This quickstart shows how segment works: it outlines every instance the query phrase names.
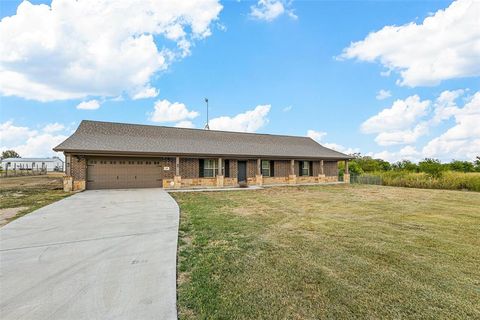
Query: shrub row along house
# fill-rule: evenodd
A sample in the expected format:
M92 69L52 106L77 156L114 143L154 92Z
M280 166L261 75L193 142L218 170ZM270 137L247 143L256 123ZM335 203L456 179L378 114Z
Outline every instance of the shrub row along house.
M64 184L66 190L161 187L166 188L217 187L237 186L242 180L249 185L320 183L338 181L338 161L345 161L346 165L345 181L349 182L348 165L349 156L322 146L310 138L278 135L230 132L220 131L91 121L82 121L76 132L59 145L53 150L64 152L66 160L66 173Z

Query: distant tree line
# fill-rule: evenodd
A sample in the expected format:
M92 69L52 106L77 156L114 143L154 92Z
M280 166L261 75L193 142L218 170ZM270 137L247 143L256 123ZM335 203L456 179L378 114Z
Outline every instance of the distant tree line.
M9 158L21 158L21 157L16 151L12 150L6 150L1 152L1 157L0 155L1 160Z
M465 161L453 160L448 163L442 163L437 159L427 158L417 163L408 160L404 160L393 163L380 159L375 159L369 156L363 156L359 153L353 154L354 159L349 162L349 169L350 173L359 175L365 173L388 171L422 172L426 173L433 177L440 177L444 171L469 172L480 172L480 157L478 157L473 161ZM340 168L343 173L343 164L341 163Z

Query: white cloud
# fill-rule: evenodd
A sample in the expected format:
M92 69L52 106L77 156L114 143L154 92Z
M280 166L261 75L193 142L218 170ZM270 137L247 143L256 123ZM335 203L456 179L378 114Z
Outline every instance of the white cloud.
M210 129L215 130L235 131L240 132L254 132L256 131L268 123L268 114L271 108L271 105L259 105L252 110L249 110L245 112L232 117L227 116L223 116L215 118L209 121L209 125Z
M363 133L374 133L393 132L409 128L413 124L421 117L425 115L430 104L430 100L425 100L421 101L418 95L415 95L408 97L404 100L399 99L394 102L391 107L383 110L376 115L368 119L360 125Z
M402 144L408 144L416 142L419 137L423 136L428 133L429 126L427 122L421 122L412 129L389 131L381 132L376 136L375 141L378 145L382 146L386 146Z
M43 129L44 132L51 133L61 131L65 129L65 126L62 124L55 122L56 123L47 124Z
M88 101L84 101L80 103L76 106L77 109L86 110L95 110L99 108L100 108L100 104L98 100L90 100Z
M132 99L135 100L149 98L154 98L158 96L159 94L159 90L155 88L148 86L144 88L143 88L133 95Z
M455 125L439 136L427 143L422 152L426 157L434 157L448 160L455 159L473 159L477 156L480 156L480 92L476 92L473 96L470 101L465 104L463 108L457 108L452 114L455 119Z
M430 127L438 125L444 121L454 118L455 124L446 130L441 134L433 138L422 147L407 146L397 151L392 151L386 150L371 155L390 161L394 161L405 159L416 161L426 157L437 158L443 161L449 161L453 159L464 160L471 160L480 155L480 92L477 92L468 98L462 107L457 105L457 101L467 90L443 91L435 101L433 110L429 114L429 119L420 121L409 128L401 130L380 132L377 136L375 140L379 145L386 146L398 144L410 144L416 141L421 136L427 133Z
M195 128L195 126L192 122L187 120L182 120L184 121L181 121L175 124L175 127L186 128Z
M287 14L290 18L294 19L298 18L290 7L290 2L279 0L259 0L257 4L250 7L250 16L255 19L267 21L272 21L284 14Z
M334 143L323 143L322 145L330 149L343 153L348 155L361 152L359 148L354 148L346 147L342 145Z
M351 154L360 152L361 151L357 148L349 148L345 147L342 145L334 143L322 142L323 138L328 134L326 132L311 130L311 129L307 131L307 136L315 140L319 143L328 148L331 149L347 154Z
M377 153L373 153L368 154L370 157L382 159L391 162L395 162L403 160L409 160L413 162L417 162L422 159L421 154L415 147L411 146L405 146L397 152L382 151Z
M35 130L31 130L27 127L15 126L12 121L7 121L0 124L0 143L3 145L13 145L18 144L30 137L34 136L39 133Z
M377 94L376 97L377 100L383 100L388 98L391 97L391 92L388 90L381 89Z
M194 41L211 35L210 25L217 19L222 7L217 0L204 0L200 1L188 0L178 1L136 0L116 2L112 0L92 1L52 0L51 5L34 5L27 1L22 2L18 7L15 15L3 18L0 22L0 92L4 95L13 95L29 99L44 101L83 98L90 96L115 97L126 93L131 96L139 95L143 88L150 88L150 81L155 73L167 69L171 63L189 54ZM155 92L147 90L150 97Z
M57 123L48 125L46 126L40 131L26 127L18 126L14 125L12 121L8 121L0 124L0 150L14 150L19 153L22 157L51 157L49 156L60 155L51 149L67 138L67 135L54 133L65 129L65 126Z
M456 103L457 99L464 94L465 90L460 89L452 91L449 90L443 91L440 95L436 100L434 104L434 108L435 112L433 122L437 124L444 120L447 120L457 112L459 108Z
M319 142L323 139L323 137L327 135L327 133L326 132L311 130L311 129L307 131L307 137L309 137Z
M293 107L291 106L286 106L288 107L284 107L282 110L283 112L287 112L291 111Z
M182 103L176 102L172 103L165 99L163 100L158 100L155 104L153 113L151 115L150 120L154 122L176 122L196 118L199 114L195 111L189 111L186 105Z
M364 40L353 43L343 51L341 58L355 58L359 60L371 62L378 61L390 71L400 72L401 80L397 80L398 84L412 87L436 85L444 80L480 75L480 66L478 62L480 55L480 25L479 20L480 2L473 0L459 0L454 2L446 9L437 11L434 15L425 18L423 22L419 24L413 22L400 26L386 26L379 31L370 33Z

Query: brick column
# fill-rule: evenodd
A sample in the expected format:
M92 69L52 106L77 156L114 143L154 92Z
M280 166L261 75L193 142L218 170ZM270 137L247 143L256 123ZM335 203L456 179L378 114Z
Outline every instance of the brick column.
M296 184L295 166L295 160L291 160L290 166L290 170L289 181L288 179L289 184Z

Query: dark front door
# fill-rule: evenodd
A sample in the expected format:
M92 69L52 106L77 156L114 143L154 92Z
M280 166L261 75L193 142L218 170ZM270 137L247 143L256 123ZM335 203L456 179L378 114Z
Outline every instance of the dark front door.
M238 182L246 181L246 161L238 161L238 174L237 179L238 177Z

